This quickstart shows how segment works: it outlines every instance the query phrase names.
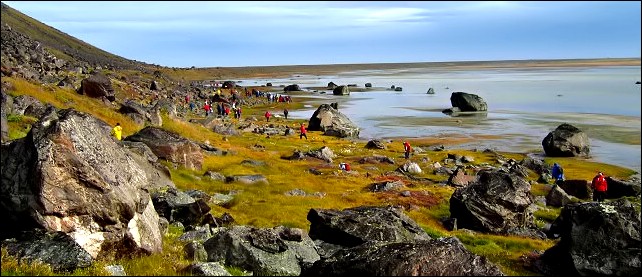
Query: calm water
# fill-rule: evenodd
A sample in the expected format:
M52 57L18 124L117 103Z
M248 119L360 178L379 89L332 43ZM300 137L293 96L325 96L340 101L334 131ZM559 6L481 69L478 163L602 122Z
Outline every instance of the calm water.
M321 103L338 102L340 111L361 128L360 139L380 138L419 137L449 134L468 135L481 134L505 136L503 139L481 141L467 146L471 148L485 147L503 151L543 153L541 142L546 135L562 123L569 123L583 130L590 138L592 160L624 166L640 172L641 95L640 86L634 83L640 79L641 67L621 67L461 70L451 71L423 68L411 68L400 70L352 71L329 76L298 75L291 78L242 80L242 85L259 85L271 82L274 86L296 84L303 88L324 87L331 81L339 85L356 84L361 89L368 81L374 87L366 92L353 92L348 96L333 96L330 90L327 94L313 93L319 100L308 109L289 113L291 117L308 119ZM488 104L488 113L470 117L451 117L440 112L451 105L450 100L451 92L461 91L476 94L483 98ZM402 92L395 92L388 89L393 85L404 88ZM425 94L431 86L435 91L434 95Z

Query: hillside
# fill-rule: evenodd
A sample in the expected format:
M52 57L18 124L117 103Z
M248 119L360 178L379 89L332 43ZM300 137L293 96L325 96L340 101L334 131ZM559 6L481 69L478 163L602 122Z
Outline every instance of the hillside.
M107 52L40 22L2 3L1 6L1 25L7 24L14 30L28 36L35 41L42 43L45 49L49 51L60 59L66 60L74 64L86 64L93 67L100 66L104 68L137 69L147 66L143 63L130 60Z

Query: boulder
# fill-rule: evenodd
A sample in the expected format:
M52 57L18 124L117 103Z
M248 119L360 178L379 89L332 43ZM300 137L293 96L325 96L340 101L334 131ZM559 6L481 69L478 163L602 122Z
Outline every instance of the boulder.
M565 205L573 202L574 197L573 197L569 195L562 189L557 185L553 185L553 186L549 192L546 197L546 205L549 206L557 207L561 207L565 206Z
M1 231L3 237L10 237L17 232L34 228L40 228L50 231L62 231L71 237L94 258L107 254L118 255L161 252L162 241L158 217L148 191L175 187L171 180L142 157L129 151L110 135L111 126L87 114L70 109L57 111L52 107L32 128L26 137L2 146L2 182L0 197L0 215L3 219Z
M433 88L431 87L430 87L427 92L427 94L435 94L435 92Z
M313 242L309 236L301 229L279 226L272 228L256 228L248 226L220 227L213 237L204 242L204 246L207 253L209 262L222 262L227 266L231 266L254 272L253 275L276 275L280 276L289 275L299 276L303 268L310 266L319 259Z
M78 88L78 93L91 97L96 98L106 97L110 101L115 101L115 92L112 86L110 79L106 76L100 73L96 73L81 81L81 85L79 89Z
M471 94L463 92L452 92L450 99L452 107L457 107L460 111L464 112L487 111L487 104L484 99L475 94Z
M152 126L148 126L134 134L125 138L126 141L137 141L145 143L157 157L174 163L178 165L182 165L186 168L200 170L202 166L203 156L199 145L174 133Z
M359 163L363 164L366 163L371 163L375 164L382 163L394 164L395 163L394 160L386 156L380 155L374 155L372 156L364 157L359 160Z
M375 139L368 141L366 145L365 144L365 148L370 149L386 149L385 145L380 141Z
M350 91L348 87L343 85L341 86L337 86L337 87L333 89L333 95L350 95Z
M313 114L308 123L308 130L313 131L322 131L324 135L334 136L344 138L348 137L351 138L358 138L359 134L359 128L353 123L343 114L329 105L327 104L321 104L317 110Z
M450 199L450 209L451 217L457 219L458 227L484 232L503 234L512 232L516 229L535 228L534 217L529 207L532 203L531 186L527 181L518 175L500 170L483 170L477 173L478 178L466 187L456 189Z
M76 269L89 267L93 262L92 256L67 234L61 231L48 232L42 229L34 229L36 230L21 232L17 238L8 239L3 241L3 248L6 248L8 254L31 263L38 262L48 264L54 272L63 273L68 273Z
M365 87L367 88L371 88L372 86L372 84L370 83L365 83Z
M302 272L301 276L504 276L500 268L485 258L472 253L455 237L449 237L427 241L384 243L375 243L371 242L352 248L339 250L336 254L326 259L319 260L311 267Z
M223 265L219 262L198 262L191 264L182 271L189 276L234 276L227 271Z
M338 85L337 86L334 82L330 82L327 84L327 88L330 89L335 89Z
M621 180L609 176L606 178L607 182L607 198L612 199L629 196L634 196L640 197L641 191L641 185L639 177L637 178L632 178L628 180Z
M579 129L569 124L565 123L558 126L555 130L551 132L543 139L542 144L544 150L547 156L556 157L589 157L590 148L588 136Z
M362 206L342 210L326 209L311 209L308 213L307 218L310 223L310 230L309 234L312 239L343 247L353 247L370 241L391 242L408 242L418 240L429 240L431 239L423 229L415 222L407 216L398 208L390 206L385 207L367 206Z
M205 200L201 199L196 200L187 194L175 188L171 188L167 190L151 192L151 196L155 209L159 216L166 218L170 223L179 222L184 226L197 225L201 225L205 217L211 209Z
M568 179L558 183L559 187L567 194L578 198L587 200L592 198L592 190L590 181L575 179Z
M293 85L289 85L283 88L284 92L295 91L301 91L301 88L296 84L291 84Z
M535 265L538 270L549 276L634 276L642 273L640 258L642 256L640 230L641 224L639 205L637 209L626 198L610 202L588 202L565 205L558 218L554 221L549 230L549 237L560 237L559 242L554 246L546 250Z
M31 96L27 95L22 95L15 97L12 102L13 102L13 107L12 105L10 114L25 115L26 109L32 106L43 107L44 107L44 104L37 99ZM38 109L40 108L35 108Z

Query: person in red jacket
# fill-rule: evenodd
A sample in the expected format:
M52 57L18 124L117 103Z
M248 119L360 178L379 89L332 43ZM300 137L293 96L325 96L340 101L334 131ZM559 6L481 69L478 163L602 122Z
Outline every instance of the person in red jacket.
M404 141L403 143L405 155L406 160L407 158L408 160L410 156L410 152L412 151L412 149L410 145L407 141Z
M307 141L308 138L307 137L307 131L304 124L305 123L301 123L300 130L300 138L301 140L304 136L305 137Z
M266 119L266 123L267 121L268 123L271 116L271 113L268 111L266 111L265 115L264 115Z
M607 182L602 172L600 172L593 178L592 182L593 194L593 201L602 202L603 202L606 196L607 188Z

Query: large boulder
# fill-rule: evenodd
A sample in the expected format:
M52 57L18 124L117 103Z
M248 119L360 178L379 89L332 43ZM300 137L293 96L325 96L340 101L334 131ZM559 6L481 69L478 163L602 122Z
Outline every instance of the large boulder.
M153 152L158 157L189 169L193 169L200 170L202 166L203 156L199 145L191 141L176 134L157 127L149 126L124 139L127 141L137 141L145 143Z
M344 138L348 137L353 138L358 138L360 130L355 124L351 122L349 118L337 110L326 104L321 104L317 110L313 114L308 123L308 130L313 131L322 131L324 135L334 136Z
M640 197L641 191L641 185L639 177L630 178L629 180L621 180L608 176L610 177L606 177L608 190L607 191L607 198L611 199L623 197L628 196L635 196Z
M487 111L487 104L484 99L475 94L471 94L463 92L452 92L450 99L452 107L457 107L460 111L464 112Z
M319 259L314 243L302 229L279 226L272 228L256 228L248 226L233 226L231 227L220 227L214 235L203 244L205 248L209 262L221 262L228 266L238 267L248 271L252 271L255 275L262 275L266 276L277 275L282 276L286 275L297 276L301 273L302 269L310 266Z
M108 77L100 73L96 73L81 81L81 85L79 89L78 88L78 93L89 96L95 98L100 98L104 96L110 101L115 101L115 92L112 86L111 81Z
M390 206L384 207L364 206L341 210L327 209L311 209L308 213L307 218L310 223L310 237L315 240L320 240L326 243L337 245L344 247L351 247L359 245L369 241L398 242L406 242L418 240L429 240L431 239L419 225L403 213L400 209Z
M341 250L329 258L320 260L311 267L303 272L300 276L504 276L499 267L486 259L471 252L455 237L448 237L429 241L382 243L375 243L371 242L355 247Z
M552 237L561 237L560 241L554 246L546 250L535 264L538 270L549 276L634 276L642 273L640 224L641 220L639 208L625 199L621 199L611 202L590 202L571 204L566 205L551 226L548 233Z
M110 135L111 126L87 114L70 109L57 112L52 107L32 128L26 137L2 146L2 185L0 191L0 214L3 219L0 231L3 237L10 237L21 231L41 228L50 231L62 231L74 239L81 247L95 258L108 253L124 254L155 253L162 251L162 241L158 217L148 191L175 187L170 179L139 155L129 151Z
M350 91L348 87L343 85L341 86L335 87L333 90L333 95L350 95Z
M476 181L469 183L467 187L457 189L450 198L450 212L452 218L456 218L458 227L485 232L504 234L517 232L521 230L535 227L533 214L529 207L532 203L531 185L524 179L516 174L498 170L484 170L479 172Z
M298 91L302 91L300 87L298 86L300 85L294 84L290 84L292 85L285 86L283 90L285 91L283 92Z
M163 191L156 191L151 194L152 199L155 209L159 215L167 219L170 223L179 222L184 226L188 226L192 225L196 226L202 224L206 216L211 209L204 199L195 199L184 192L174 188Z
M590 148L588 136L579 129L567 123L563 123L545 137L542 142L543 148L547 156L556 157L589 157Z

